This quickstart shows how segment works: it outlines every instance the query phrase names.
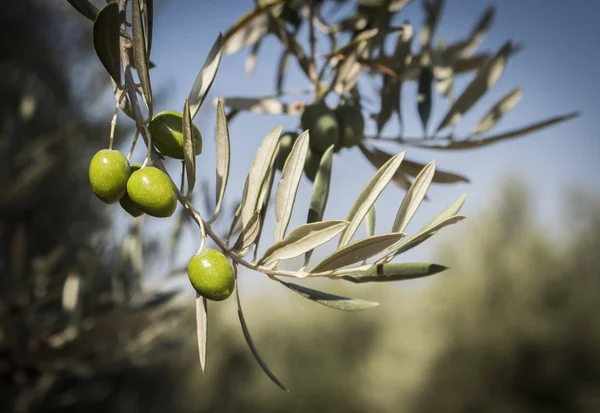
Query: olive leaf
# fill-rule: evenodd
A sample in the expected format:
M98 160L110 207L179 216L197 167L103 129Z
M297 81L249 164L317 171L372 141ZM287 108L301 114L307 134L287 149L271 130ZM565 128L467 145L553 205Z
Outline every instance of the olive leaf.
M380 303L358 299L354 299L333 295L312 289L296 284L282 281L277 279L280 283L303 297L320 304L328 307L344 311L358 311L365 310L376 307Z
M146 43L140 8L140 0L132 0L132 28L133 54L135 67L143 90L145 101L149 111L149 117L152 117L153 109L153 99L149 72L148 63L148 57L146 47Z
M277 93L280 94L282 93L285 74L285 72L287 65L289 53L287 50L284 50L281 56L279 61L277 73L276 88Z
M468 39L462 41L450 46L446 49L445 54L452 59L456 59L460 57L468 57L472 55L484 39L486 33L491 25L495 12L495 8L492 6L486 9L485 11L475 24Z
M325 258L311 270L311 273L319 273L338 269L358 262L370 258L397 243L407 234L401 233L387 233L389 234L376 235L359 240L339 249Z
M311 197L311 201L308 213L307 220L308 224L322 220L328 201L333 157L334 145L331 145L324 153L320 161L319 167L313 185L313 189ZM312 250L310 250L306 253L304 265L307 265L312 254Z
M210 221L211 223L218 217L222 204L228 181L230 166L230 141L228 127L222 99L219 99L217 103L216 134L216 204L213 216Z
M466 199L466 194L462 194L459 198L449 205L437 215L421 229L423 230L432 227L442 222L451 217L455 216L459 213L463 206Z
M282 240L275 243L264 252L263 257L259 260L259 265L267 265L275 261L289 259L297 257L329 241L339 234L349 223L346 221L321 221L302 225L293 230L289 235Z
M250 247L258 237L260 231L261 215L261 210L256 210L251 217L247 223L242 226L242 230L235 244L233 249L238 250L244 250Z
M291 105L283 102L275 98L270 97L256 98L234 97L230 97L228 98L224 98L224 105L232 109L239 111L247 111L251 113L258 114L281 115L281 114L294 115L300 115L302 111L301 107L297 105Z
M196 116L202 103L206 97L214 80L221 60L223 43L223 38L221 34L219 34L195 80L190 93L190 107L192 120Z
M74 272L70 272L67 276L63 285L62 294L62 307L65 312L70 313L74 311L77 307L79 303L80 294L81 286L81 278L79 274Z
M434 78L431 59L429 55L425 54L422 59L421 68L418 84L417 107L423 128L424 136L427 136L427 129L432 107L432 87Z
M99 10L93 3L88 0L67 0L71 5L74 8L81 14L93 22L96 20Z
M435 161L432 161L418 174L405 196L400 206L392 227L392 232L402 232L404 231L416 212L424 198L433 178L435 170Z
M371 237L375 234L376 214L375 206L372 206L369 210L366 217L366 231L367 237Z
M282 175L276 190L275 197L275 216L276 220L274 232L274 239L276 243L284 238L291 216L298 188L303 171L309 142L309 136L308 131L304 131L296 140L282 170Z
M261 207L261 216L259 232L255 241L254 256L254 261L256 261L258 254L258 249L261 235L262 235L263 226L267 212L268 207L270 202L271 194L273 186L275 174L277 170L276 165L271 165L267 176L268 176L263 186L261 194L259 197L258 206Z
M441 145L437 144L432 145L413 142L410 143L411 146L439 150L462 150L485 146L497 143L508 139L512 139L526 135L545 128L555 124L570 120L579 116L579 112L574 112L567 114L554 117L520 128L485 138L476 140L469 140L451 141L446 144Z
M289 53L295 56L303 72L310 78L310 61L299 42L297 40L295 35L288 31L283 22L278 19L269 18L269 30L276 35Z
M365 157L375 168L379 169L387 162L391 159L392 155L384 152L377 149L371 150L367 148L362 144L358 146ZM408 190L411 184L411 182L406 176L401 167L404 160L400 166L399 170L394 174L393 179L394 183L406 190Z
M425 23L420 33L419 40L421 47L424 47L430 45L434 34L437 27L442 8L443 8L444 2L443 0L429 0L422 3L424 10L426 14L426 18Z
M194 140L192 134L192 123L188 98L186 96L182 117L182 128L184 144L184 161L187 179L187 192L185 196L188 200L193 191L196 179L196 156Z
M377 27L372 29L364 30L350 40L348 43L332 52L331 55L336 56L336 55L347 54L351 52L357 48L360 43L364 42L373 38L378 34L379 30Z
M105 68L117 85L121 85L120 37L119 33L120 27L120 23L119 8L117 3L109 3L98 12L93 27L93 42L96 53Z
M362 64L358 62L361 57L367 48L368 44L365 40L358 43L353 51L339 64L334 77L331 83L330 89L333 90L340 95L343 95L354 87L363 68Z
M437 166L431 182L438 183L447 183L466 182L470 182L469 178L457 174L445 171L438 170ZM416 177L426 165L415 161L410 160L405 158L401 164L400 169L407 174L411 176Z
M143 14L145 26L146 34L146 48L148 59L150 59L152 43L153 35L154 10L153 0L144 0ZM151 69L153 65L149 62Z
M431 226L427 226L422 229L416 234L386 252L386 257L398 255L411 249L419 245L435 234L441 229L449 225L462 221L466 217L456 215L445 219Z
M198 346L199 352L199 356L202 373L204 374L206 362L207 336L207 299L197 294L196 297L196 315L197 337Z
M272 9L279 9L283 6L279 5L285 0L276 0L266 5L255 8L238 19L231 28L227 31L223 37L224 45L224 52L229 55L236 53L243 48L255 43L265 35L268 31L269 16L266 13Z
M519 87L514 89L500 99L486 114L480 121L471 133L471 137L477 135L485 133L494 127L506 113L513 109L521 100L523 93L523 89Z
M387 282L407 280L429 276L447 270L447 267L438 264L422 263L390 263L386 264L380 264L373 266L367 270L360 271L339 277L339 278L355 283L378 282Z
M346 218L350 224L342 234L339 244L340 247L347 246L364 218L379 196L388 184L395 174L404 156L404 151L390 158L381 168L380 168L358 196Z
M442 120L437 128L436 133L445 127L456 123L462 116L466 112L495 84L502 74L507 62L509 56L513 47L512 43L508 41L503 46L497 54L478 72L476 76L456 100Z
M251 217L255 214L258 206L258 201L262 187L268 175L269 170L273 162L279 140L283 127L279 126L270 131L265 137L261 143L256 153L248 175L245 195L242 200L241 218L243 226L246 226Z
M238 267L234 266L236 278L236 299L237 303L238 315L243 334L246 342L253 356L265 373L271 380L275 384L284 391L289 392L289 391L283 384L272 372L267 365L258 352L251 336L244 317L241 305L241 302L239 294L239 284L237 281L237 268Z
M246 60L245 65L245 69L246 73L250 76L254 73L254 71L256 64L257 57L260 47L262 43L262 39L259 39L253 46L251 51Z

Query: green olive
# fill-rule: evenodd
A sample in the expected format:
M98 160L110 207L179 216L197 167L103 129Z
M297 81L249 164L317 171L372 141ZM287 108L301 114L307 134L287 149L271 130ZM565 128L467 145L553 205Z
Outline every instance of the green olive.
M307 178L313 183L318 171L321 159L323 155L309 148L305 159L304 172Z
M174 213L177 205L177 198L169 177L162 171L154 167L145 167L132 173L127 183L127 193L132 202L134 203L147 214L151 216L160 218L169 217Z
M281 135L279 142L279 147L277 157L277 169L282 170L289 155L291 151L295 141L298 136L298 134L294 132L290 131L285 133Z
M141 216L144 212L142 208L134 202L132 201L126 191L123 196L119 201L121 207L133 217L137 217ZM132 173L140 169L142 164L138 163L135 163L130 166Z
M359 107L354 105L346 104L336 108L335 113L340 127L341 135L341 144L345 147L350 147L357 146L365 135L363 135L365 124L364 118Z
M172 111L163 111L154 116L149 125L149 130L152 136L152 143L161 153L172 158L180 159L184 159L184 144L182 122L182 114ZM192 124L192 131L195 148L195 154L198 155L202 152L202 140L200 132L196 126Z
M127 159L120 151L105 149L96 153L92 159L89 166L89 180L93 191L99 199L107 203L115 203L125 194L127 182L131 173L130 167Z
M327 106L324 102L318 102L306 107L303 112L301 118L301 125L303 130L309 130L310 142L310 147L317 152L322 153L330 146L338 143L339 139L339 126L334 111Z
M199 253L192 256L188 265L188 276L191 283L198 294L208 299L216 301L221 301L227 299L233 292L235 285L235 278L232 265L223 253L215 249L205 248Z

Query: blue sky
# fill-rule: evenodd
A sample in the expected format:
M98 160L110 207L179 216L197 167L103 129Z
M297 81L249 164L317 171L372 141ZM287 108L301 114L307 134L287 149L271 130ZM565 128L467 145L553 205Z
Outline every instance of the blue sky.
M518 106L494 131L499 132L528 124L549 117L578 110L582 112L579 118L518 140L480 149L461 152L427 151L407 148L406 158L427 162L435 158L438 168L458 172L471 178L472 183L431 187L431 202L424 203L408 230L412 232L464 192L468 196L463 214L476 217L497 196L503 176L516 176L527 184L534 196L536 212L542 225L557 236L569 220L561 212L564 188L576 186L600 195L598 156L600 152L600 104L600 83L597 79L600 50L596 42L600 37L597 19L600 14L600 3L593 0L564 1L554 0L507 0L503 1L457 0L447 2L435 39L442 37L448 44L467 35L475 21L488 5L497 5L495 21L480 50L495 51L508 39L524 43L525 48L510 61L504 74L495 86L464 119L459 130L470 130L480 118L498 99L516 86L524 87L524 97ZM165 91L164 100L155 102L156 111L167 109L180 110L198 71L219 32L224 32L240 16L252 7L252 0L191 1L173 0L158 3L152 57L157 66L152 72L153 89ZM243 70L248 50L223 59L209 98L235 96L257 97L274 91L274 75L281 48L273 38L263 44L254 76L248 77ZM232 145L231 179L226 198L232 202L240 197L244 180L255 150L265 134L277 125L297 128L298 118L283 116L260 116L240 115L230 126ZM341 219L345 217L355 197L375 171L358 150L347 150L334 159L333 190L326 215L327 219ZM206 102L195 121L204 136L204 152L198 159L198 175L214 179L214 107ZM377 202L378 233L388 231L403 195L398 188L390 187ZM404 113L408 130L418 134L420 126L414 104L415 86L404 87ZM298 195L297 209L292 219L290 229L304 222L311 188L304 179ZM400 21L408 18L418 31L423 19L420 2L415 0L400 14ZM419 248L404 256L406 260L434 260L435 237ZM189 230L178 258L182 264L197 247L197 234ZM304 88L308 83L294 67L285 88ZM148 219L147 234L158 234L169 229L169 222ZM467 221L446 230L440 238L447 240L469 227ZM444 114L444 109L434 109L434 125ZM164 266L158 265L150 270L155 276L165 272ZM268 219L266 225L271 229L273 221ZM463 82L458 84L458 92L465 86Z

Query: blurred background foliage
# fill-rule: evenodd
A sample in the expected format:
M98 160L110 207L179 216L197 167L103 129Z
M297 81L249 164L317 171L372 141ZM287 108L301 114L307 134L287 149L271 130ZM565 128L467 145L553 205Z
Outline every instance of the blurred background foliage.
M104 146L109 123L93 109L109 85L92 52L88 25L56 2L22 0L0 4L0 171L0 412L108 412L272 411L389 412L596 412L600 410L600 324L595 311L600 282L600 200L581 187L565 192L563 217L570 225L551 232L538 224L531 206L530 184L508 178L488 210L470 218L467 230L443 243L435 259L452 269L424 283L412 281L394 287L360 286L361 295L383 302L379 309L351 314L332 311L289 294L279 295L266 291L244 297L247 321L270 366L292 390L290 394L278 391L256 366L239 330L233 299L210 309L209 360L205 377L200 374L190 297L144 291L139 254L152 251L152 242L139 243L140 222L130 225L127 236L116 241L105 233L111 217L90 194L87 184L87 164L91 154ZM356 293L358 286L339 286L337 292ZM77 85L69 80L76 73Z

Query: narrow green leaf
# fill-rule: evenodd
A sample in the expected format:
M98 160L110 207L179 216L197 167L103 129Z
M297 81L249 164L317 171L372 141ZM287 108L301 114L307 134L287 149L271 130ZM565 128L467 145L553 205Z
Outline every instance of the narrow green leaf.
M186 96L182 117L182 126L184 145L184 161L187 179L187 188L186 199L190 197L194 189L196 178L196 155L194 140L192 137L192 122L190 114L189 101Z
M520 87L514 89L499 100L486 114L480 121L471 134L471 136L482 134L488 131L498 124L502 117L516 106L520 101L524 92Z
M377 149L372 150L367 148L362 144L358 146L365 157L375 168L379 169L387 162L391 159L392 155L384 152ZM399 170L394 174L393 179L394 183L405 190L407 190L410 188L411 182L406 176L404 172L401 169L403 161L400 166Z
M145 99L149 112L149 117L152 117L153 109L153 100L148 63L148 57L146 47L146 43L140 8L140 0L132 0L132 42L134 62L137 73L141 84Z
M234 250L244 250L252 245L259 235L260 229L261 215L260 210L256 210L253 214L249 220L247 224L243 225L241 232L234 246Z
M471 182L468 178L454 173L440 170L436 168L436 169L431 182L438 183L448 183L467 182ZM415 178L422 170L426 165L419 162L413 161L405 158L401 164L400 169L407 174Z
M281 115L281 114L294 115L300 115L302 112L301 106L288 104L278 99L270 97L255 98L239 97L224 98L224 105L236 111L245 111L256 114Z
M354 203L346 219L350 224L343 233L339 243L339 247L347 246L369 210L373 205L379 196L394 176L404 156L404 151L391 158L380 168L369 182L364 188Z
M448 268L439 264L421 263L390 263L386 264L379 264L372 267L367 270L354 273L340 277L345 280L355 283L378 282L386 282L408 280L430 276L446 270Z
M446 220L447 219L457 215L462 208L465 202L466 198L466 194L462 194L459 198L449 205L437 215L421 229L423 230L432 227Z
M424 136L428 136L427 128L432 108L432 95L433 81L434 79L431 58L427 55L423 55L418 85L417 106L418 111L423 128Z
M262 232L264 228L264 223L267 213L268 207L270 202L273 185L275 176L277 169L275 165L271 165L267 174L267 178L263 186L261 194L259 197L258 206L261 207L261 216L260 223L259 232L255 241L254 256L254 261L256 261L258 254L258 249Z
M320 304L328 307L344 311L358 311L365 310L376 307L380 303L358 299L354 299L333 295L312 289L296 284L277 280L282 284L303 297Z
M367 237L371 237L371 236L375 235L376 215L375 205L368 211L366 218L366 231Z
M487 8L485 11L475 24L468 39L462 41L450 46L446 49L445 54L455 60L461 57L470 57L475 52L477 48L482 42L488 30L492 23L495 12L494 6Z
M277 74L276 87L277 94L281 94L283 90L283 85L284 81L285 73L287 66L288 59L289 53L287 50L284 50L279 61Z
M250 53L246 59L245 66L245 70L248 76L252 76L254 72L256 65L257 56L260 49L260 47L262 43L262 38L261 38L254 44L250 52Z
M311 201L308 213L307 220L308 224L321 221L323 217L328 201L331 175L334 146L332 144L324 153L320 161L319 167L313 185L313 189L311 197ZM308 265L312 252L312 250L306 253L304 265Z
M268 248L259 262L262 265L267 265L275 261L289 259L297 257L329 241L339 234L349 223L346 221L321 221L316 223L305 224L293 230L287 237Z
M88 0L67 0L71 5L74 8L81 14L93 22L95 22L98 14L99 10L95 5Z
M402 233L389 233L365 238L350 244L336 251L328 256L315 267L311 271L311 273L316 273L330 271L338 269L358 262L370 258L397 243L406 235Z
M241 302L239 294L239 283L236 282L236 298L238 311L238 315L243 334L246 342L253 356L265 373L271 380L275 384L284 391L289 392L289 391L278 378L274 375L260 355L255 345L251 336L242 311ZM237 268L236 270L236 280L237 278Z
M144 0L144 8L143 13L145 26L146 38L146 47L148 59L150 59L152 43L153 35L154 11L154 6L153 4L154 0ZM150 61L150 69L153 65Z
M420 45L422 48L430 45L436 29L438 25L440 15L444 4L444 0L433 0L431 1L426 1L422 3L426 16L425 23L420 33L419 40Z
M302 175L309 142L309 136L308 131L304 131L296 140L282 170L282 174L275 195L275 217L276 219L274 237L275 242L282 240L284 238L291 216L298 188Z
M216 207L211 222L215 220L218 216L221 208L228 181L230 166L230 141L228 127L222 99L219 99L217 105L216 134Z
M228 55L236 53L243 48L255 43L265 35L268 31L268 27L269 17L267 13L273 9L274 13L282 9L282 5L279 4L285 0L278 0L263 6L257 7L239 18L223 36L224 42L224 52Z
M242 201L241 217L243 226L246 226L248 222L258 208L258 202L262 189L263 185L267 178L270 168L273 163L278 143L283 127L280 126L275 128L266 135L256 153L248 175L245 195Z
M197 335L197 339L199 352L199 356L202 373L204 374L206 362L207 336L207 299L197 294L196 297L196 315Z
M119 8L117 3L109 3L97 13L97 16L93 26L93 42L95 51L104 67L117 85L121 85L120 41L120 25Z
M450 108L447 113L438 126L437 133L446 126L453 125L484 95L486 91L490 89L502 75L513 46L509 40L503 46L499 52L479 71L474 79L465 89Z
M214 80L221 60L223 43L223 38L220 33L218 37L213 45L204 63L195 80L190 93L190 107L192 116L192 120L196 116L202 103L206 97Z
M579 116L579 112L574 112L569 114L558 116L517 129L482 139L476 140L469 140L451 141L444 145L432 145L416 143L411 143L411 146L439 150L462 150L485 146L497 143L506 140L520 137L559 123L570 120Z
M418 233L407 239L386 253L386 256L394 255L395 256L407 251L419 245L435 234L441 229L449 225L462 221L466 217L456 215L445 219L431 226L427 226L420 230Z
M346 44L333 52L332 55L348 54L350 52L354 50L358 47L360 43L365 42L373 38L378 34L379 30L377 27L372 29L364 30L354 37Z
M417 175L410 188L407 192L399 208L392 228L392 232L402 232L404 231L416 212L424 198L433 178L435 170L435 161L432 161Z

